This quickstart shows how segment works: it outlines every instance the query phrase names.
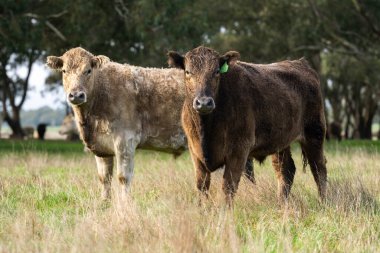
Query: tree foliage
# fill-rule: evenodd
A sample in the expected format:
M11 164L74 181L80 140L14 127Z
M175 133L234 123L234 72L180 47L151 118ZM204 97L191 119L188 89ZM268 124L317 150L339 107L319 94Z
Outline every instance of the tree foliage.
M208 1L192 0L124 0L104 1L66 0L14 1L6 0L1 3L0 27L1 45L1 83L4 93L3 105L12 105L12 96L18 98L16 106L21 107L27 80L10 75L12 67L27 65L41 59L48 54L59 55L71 47L81 46L96 54L105 54L115 61L144 66L166 66L166 50L176 50L183 52L202 44L211 46L221 52L233 49L240 52L243 60L260 63L266 63L281 60L299 58L305 56L316 70L320 73L329 119L343 123L348 138L357 135L362 138L370 138L372 121L379 112L379 95L380 77L377 70L380 64L380 2L376 0L303 0L284 1L280 0L252 1L246 0L224 1L220 0ZM55 83L60 79L56 77L50 77L50 83ZM14 88L15 92L7 92L8 87ZM7 81L12 80L11 84L7 86Z
M20 110L26 98L29 84L29 79L32 68L34 62L39 59L43 51L42 44L40 40L44 30L44 26L34 18L32 12L39 9L40 5L39 1L15 1L5 0L0 3L0 84L2 96L1 97L3 108L3 117L12 129L14 137L23 137L23 131L20 122ZM27 72L25 77L21 77L17 72L20 65L26 66Z

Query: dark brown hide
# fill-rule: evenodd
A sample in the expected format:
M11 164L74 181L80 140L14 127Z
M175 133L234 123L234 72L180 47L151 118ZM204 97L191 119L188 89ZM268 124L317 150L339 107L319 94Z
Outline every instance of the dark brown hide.
M260 161L269 155L273 155L273 164L277 174L280 198L284 200L288 197L295 173L295 167L290 151L290 144L294 141L300 141L304 153L309 163L321 197L325 198L327 174L323 149L326 128L319 77L304 59L280 62L266 65L236 61L237 52L229 52L222 56L210 48L199 47L190 51L183 57L173 52L169 53L169 61L173 66L185 68L185 76L186 96L182 114L182 122L188 141L189 147L197 173L197 185L200 190L207 193L210 183L210 173L221 167L225 166L223 189L228 200L231 201L237 189L246 159L252 157ZM212 98L215 103L215 109L207 114L202 114L196 109L194 100L198 97ZM229 63L229 70L225 73L221 74L215 71L225 63Z

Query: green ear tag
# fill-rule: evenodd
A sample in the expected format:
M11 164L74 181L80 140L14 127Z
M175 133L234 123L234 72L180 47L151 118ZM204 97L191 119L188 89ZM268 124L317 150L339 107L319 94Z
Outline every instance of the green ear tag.
M226 73L228 71L229 67L227 63L228 62L225 62L220 69L220 73Z

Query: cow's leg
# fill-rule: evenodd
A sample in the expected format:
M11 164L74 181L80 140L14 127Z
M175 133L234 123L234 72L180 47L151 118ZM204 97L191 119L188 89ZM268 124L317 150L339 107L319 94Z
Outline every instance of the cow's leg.
M211 175L209 171L206 170L199 160L195 163L197 163L196 167L195 165L196 182L197 189L199 190L199 205L200 205L209 198L209 191L211 179Z
M249 158L248 158L246 162L245 169L245 173L244 173L247 178L254 184L256 184L254 173L254 168L253 159Z
M196 169L196 180L197 188L204 196L208 197L211 178L210 172L206 171L203 167L204 166L199 165Z
M283 150L273 155L272 156L272 164L276 172L278 183L278 196L280 201L284 201L288 198L293 182L296 169L294 162L291 156L290 147L288 147Z
M111 198L110 197L111 183L112 179L113 167L113 157L101 157L95 156L96 161L97 165L98 175L100 181L102 185L102 198L105 199Z
M246 158L239 158L239 156L232 156L226 162L223 178L224 179L222 188L225 194L226 200L227 205L231 207L232 207L233 203L233 199L238 187L242 173L243 173L246 161L247 161Z
M132 131L126 131L123 136L118 136L115 140L115 154L117 166L117 173L118 179L122 187L122 194L126 196L128 192L133 176L134 170L134 157L136 148L138 143L138 139L136 134Z
M201 198L204 197L208 198L210 184L211 180L211 176L210 172L206 169L202 162L196 157L190 147L190 152L192 159L195 171L196 179L196 185L201 194Z
M322 200L325 200L326 195L327 179L327 175L326 160L323 151L323 147L325 132L326 131L323 122L311 125L305 128L305 140L301 144L302 149L304 154L305 154L311 169L313 176L318 188L319 195Z

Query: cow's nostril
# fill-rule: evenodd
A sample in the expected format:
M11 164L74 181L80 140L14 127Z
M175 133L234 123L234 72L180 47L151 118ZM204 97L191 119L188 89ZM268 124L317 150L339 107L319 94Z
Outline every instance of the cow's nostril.
M195 102L196 106L199 106L200 104L200 102L197 98Z
M207 102L206 106L208 107L212 107L213 106L213 102L212 99L209 99Z
M69 98L73 98L75 96L71 93L69 93Z
M85 97L84 93L80 93L78 97L81 99L84 99L84 95Z

